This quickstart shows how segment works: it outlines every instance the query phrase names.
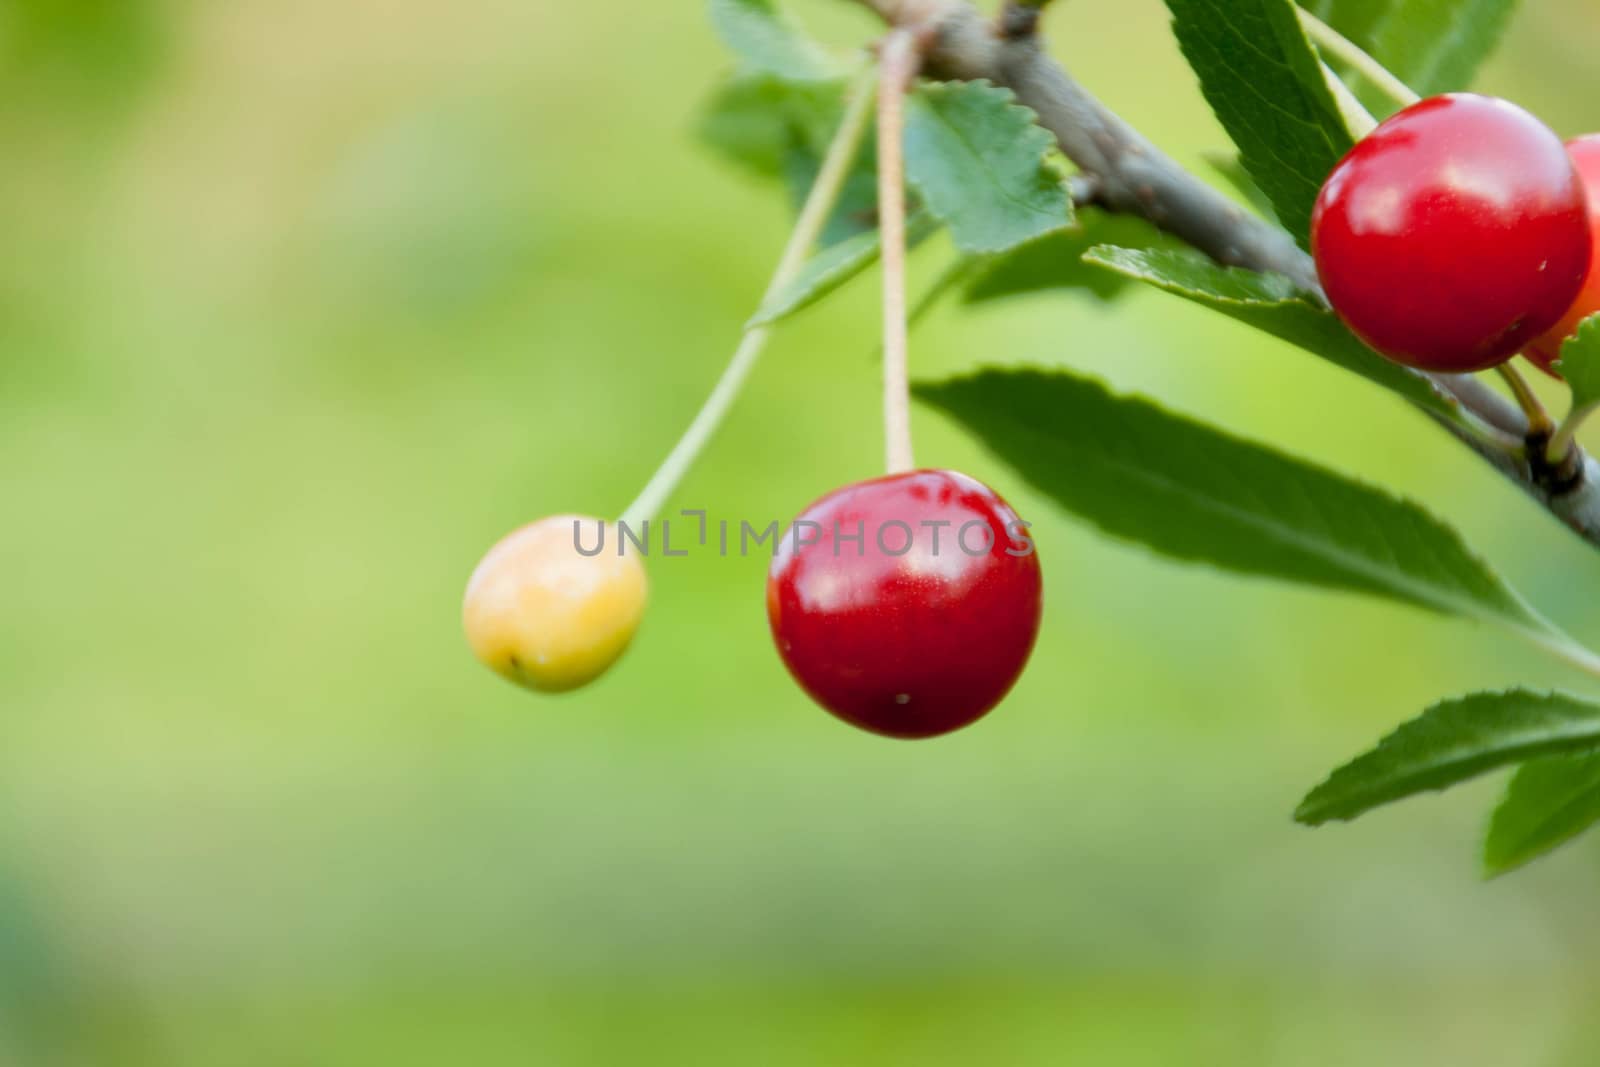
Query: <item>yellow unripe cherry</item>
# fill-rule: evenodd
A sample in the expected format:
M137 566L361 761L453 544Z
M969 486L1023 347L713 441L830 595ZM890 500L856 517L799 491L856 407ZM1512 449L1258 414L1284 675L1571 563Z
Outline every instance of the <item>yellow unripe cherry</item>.
M602 520L584 516L560 515L543 518L510 533L488 552L470 577L463 604L463 626L472 651L481 662L510 680L542 692L561 692L581 687L605 672L624 653L640 622L647 599L647 577L638 553L619 554L614 545L592 556L578 550L602 543Z

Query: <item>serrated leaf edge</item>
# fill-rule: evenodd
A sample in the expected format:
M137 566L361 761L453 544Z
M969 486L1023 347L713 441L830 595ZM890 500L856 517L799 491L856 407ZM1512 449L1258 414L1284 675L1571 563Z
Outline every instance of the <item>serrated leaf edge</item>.
M1557 690L1538 692L1522 688L1483 690L1434 702L1417 715L1399 724L1370 748L1335 768L1303 798L1294 813L1295 821L1314 826L1333 821L1348 822L1374 809L1426 792L1440 792L1483 774L1545 756L1581 753L1600 749L1600 706L1581 696ZM1510 755L1467 776L1438 787L1419 789L1376 802L1346 814L1313 814L1323 805L1317 803L1319 795L1325 793L1336 781L1395 744L1401 743L1421 727L1425 720L1442 709L1480 698L1498 698L1527 699L1544 702L1564 700L1596 707L1595 738L1592 742L1563 739L1547 741Z
M921 83L914 89L913 95L952 93L969 86L987 91L999 97L1007 110L1016 112L1024 119L1025 127L1021 136L1036 146L1041 169L1045 166L1045 158L1057 146L1054 137L1040 125L1038 113L1019 101L1014 91L983 78L960 81L929 81ZM1037 231L1021 241L1008 244L977 244L961 246L963 252L975 255L995 255L1006 252L1036 239L1071 228L1075 220L1071 196L1062 187L1066 217L1061 224L1046 230ZM908 168L907 180L921 194L926 205L943 222L949 222L928 197L926 188ZM961 138L963 146L985 171L995 176L984 155ZM1008 199L1032 212L1032 208L1007 194ZM995 180L990 182L992 187L1002 189L1005 183Z

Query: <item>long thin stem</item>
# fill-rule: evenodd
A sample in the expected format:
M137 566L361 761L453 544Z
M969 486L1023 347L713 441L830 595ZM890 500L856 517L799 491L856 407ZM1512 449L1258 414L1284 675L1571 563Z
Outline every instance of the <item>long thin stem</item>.
M904 174L904 95L921 64L914 31L902 27L890 32L881 44L878 95L878 181L879 225L882 253L883 370L886 464L889 474L914 468L909 413L908 348Z
M1548 632L1521 629L1517 631L1532 644L1554 658L1593 677L1600 678L1600 655L1560 631Z
M793 280L802 267L832 213L867 128L872 110L874 71L869 67L861 74L851 88L845 112L766 289L763 302ZM630 506L622 513L621 520L634 526L656 515L722 422L767 343L771 332L765 327L748 328L719 379L689 427Z
M1555 428L1545 408L1525 379L1517 369L1508 362L1499 365L1496 369L1511 391L1514 398L1525 414L1528 422L1528 436L1548 437Z
M1323 52L1336 58L1356 70L1373 86L1399 106L1405 107L1420 101L1420 96L1363 49L1304 9L1298 9L1300 22L1309 37Z
M1377 126L1377 122L1366 108L1338 75L1325 62L1320 64L1325 81L1339 108L1346 127L1352 137L1358 140L1367 136Z
M1547 449L1547 461L1553 464L1559 464L1566 461L1576 446L1576 434L1580 426L1595 410L1594 404L1573 408L1562 421L1552 436Z

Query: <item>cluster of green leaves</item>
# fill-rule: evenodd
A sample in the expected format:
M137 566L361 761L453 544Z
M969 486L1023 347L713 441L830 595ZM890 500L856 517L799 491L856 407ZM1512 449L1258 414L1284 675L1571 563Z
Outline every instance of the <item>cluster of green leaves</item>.
M1009 91L982 82L921 83L911 92L906 111L905 159L912 212L910 238L917 241L942 228L975 269L1051 237L1080 243L1065 259L1077 274L1089 274L1077 261L1086 247L1050 136ZM808 38L774 0L712 0L712 23L738 60L736 68L715 93L701 120L701 137L724 156L757 174L784 180L796 204L803 199L843 113L851 65ZM751 325L769 325L814 304L862 272L878 259L875 150L871 142L860 150L814 258L790 284L760 307Z
M920 399L965 425L1038 491L1102 531L1173 558L1336 590L1384 597L1433 612L1494 624L1594 670L1600 662L1532 609L1448 524L1415 503L1134 397L1117 397L1095 382L1067 371L1009 367L916 388ZM1281 277L1224 267L1133 220L1072 208L1051 138L1007 91L982 83L921 83L907 106L906 153L916 239L944 227L959 257L926 301L954 288L968 303L1049 290L1075 290L1106 301L1138 283L1197 303L1365 378L1443 422L1469 418L1425 379L1376 356L1315 298ZM1491 822L1484 857L1491 874L1517 867L1600 821L1600 705L1571 696L1512 690L1444 699L1333 774L1305 798L1295 817L1309 824L1352 818L1381 805L1505 767L1519 767ZM1218 168L1255 206L1306 246L1312 207L1325 176L1354 142L1291 0L1167 0L1177 41L1237 153ZM714 22L740 62L712 102L702 129L708 141L737 162L803 190L841 113L847 65L807 38L772 0L713 0ZM1313 0L1306 7L1425 93L1463 87L1491 47L1513 0ZM877 256L871 151L862 151L836 219L802 276L758 311L755 323L772 323L811 305L869 266ZM1575 409L1600 406L1600 322L1598 315L1566 347L1562 366L1573 387Z

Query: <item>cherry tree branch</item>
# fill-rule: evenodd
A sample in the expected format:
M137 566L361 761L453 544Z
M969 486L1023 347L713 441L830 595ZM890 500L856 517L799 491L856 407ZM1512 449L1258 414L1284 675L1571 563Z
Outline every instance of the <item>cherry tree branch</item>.
M1251 214L1190 173L1092 95L1043 49L1037 31L1039 11L1049 0L1007 0L996 20L989 20L965 0L856 0L894 26L913 26L929 36L924 69L933 76L965 80L985 79L1014 91L1021 103L1031 108L1083 175L1080 184L1104 210L1141 217L1225 265L1284 275L1313 297L1325 301L1311 257L1281 228ZM1432 387L1466 414L1460 421L1430 412L1435 421L1586 540L1600 547L1600 464L1575 447L1558 465L1545 461L1545 445L1518 406L1472 375L1422 374ZM1467 418L1490 431L1477 431Z

